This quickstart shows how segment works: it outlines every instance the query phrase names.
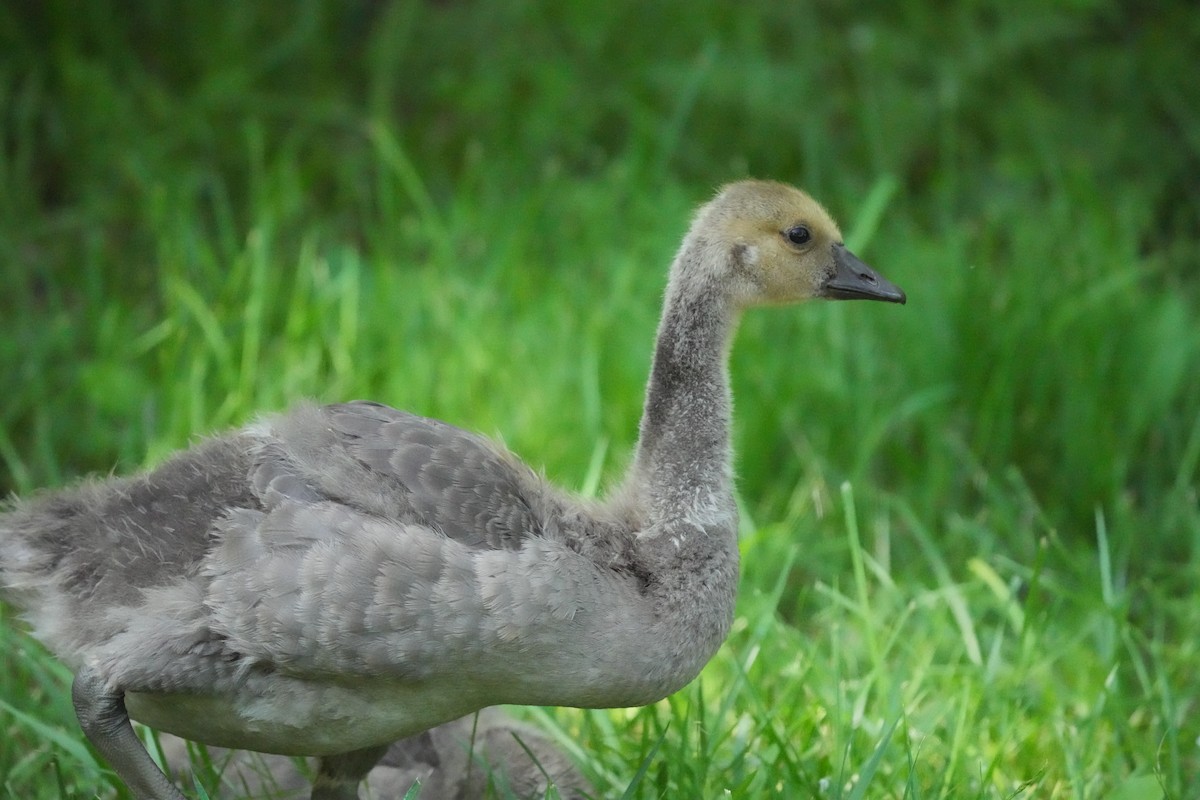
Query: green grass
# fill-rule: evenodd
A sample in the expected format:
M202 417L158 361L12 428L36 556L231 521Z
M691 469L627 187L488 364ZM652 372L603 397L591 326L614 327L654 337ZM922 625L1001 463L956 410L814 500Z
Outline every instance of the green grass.
M720 4L677 5L488 3L144 5L134 12L99 3L12 4L0 9L0 424L0 493L62 484L88 472L137 469L202 435L308 396L330 401L366 396L495 435L561 483L593 493L618 475L631 450L665 271L692 209L721 182L751 174L802 184L829 205L858 253L910 292L906 308L831 303L749 315L734 351L744 576L734 634L696 683L646 710L524 712L564 742L606 797L1054 798L1191 799L1199 786L1200 540L1200 96L1193 77L1200 18L1186 3L1161 4L1152 16L1101 1L1008 3ZM66 674L4 611L0 626L0 793L23 798L125 796L74 724Z

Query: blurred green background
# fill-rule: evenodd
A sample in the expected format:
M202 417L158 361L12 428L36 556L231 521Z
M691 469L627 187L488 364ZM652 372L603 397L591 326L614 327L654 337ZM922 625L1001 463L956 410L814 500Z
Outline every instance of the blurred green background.
M693 207L726 181L752 175L800 184L830 207L858 254L909 292L906 308L853 304L760 312L746 318L733 361L748 592L783 581L772 614L802 634L829 599L810 587L846 583L851 570L838 487L848 480L862 503L864 546L874 566L904 591L983 580L1005 604L1043 595L1058 599L1025 611L1070 641L1096 617L1118 625L1095 641L1083 635L1068 661L1101 684L1124 659L1150 665L1124 700L1110 700L1112 742L1061 764L1035 747L1025 771L1074 798L1153 772L1166 793L1186 788L1196 766L1194 711L1200 539L1200 13L1193 3L1084 0L676 3L390 2L205 3L9 2L0 7L0 493L22 493L92 472L135 469L200 435L307 396L330 401L366 396L493 434L563 484L593 492L617 475L632 447L664 272ZM995 737L1020 740L1078 698L1066 691ZM1147 696L1165 700L1133 719Z

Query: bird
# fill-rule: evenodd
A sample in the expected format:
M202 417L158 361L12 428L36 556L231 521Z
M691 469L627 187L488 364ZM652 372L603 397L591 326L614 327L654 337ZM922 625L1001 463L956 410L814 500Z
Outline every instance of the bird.
M499 443L451 424L365 400L324 406L308 401L204 439L138 475L97 479L11 501L0 518L0 591L22 614L32 634L73 671L72 700L81 729L137 800L184 800L184 796L148 756L129 720L197 742L264 753L318 757L312 800L348 800L391 744L493 704L602 708L650 705L691 682L731 630L739 569L731 426L730 346L743 311L821 298L906 303L906 294L847 249L837 223L817 201L799 188L773 181L741 180L724 186L696 211L669 268L635 446L624 475L596 499L554 486Z

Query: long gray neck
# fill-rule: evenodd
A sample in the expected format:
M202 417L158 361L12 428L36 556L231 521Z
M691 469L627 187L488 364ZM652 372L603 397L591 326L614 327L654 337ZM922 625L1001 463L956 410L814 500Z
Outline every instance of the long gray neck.
M640 429L634 472L652 517L660 522L681 517L700 524L734 524L730 422L732 407L727 367L728 349L739 314L718 281L706 274L696 252L684 251L677 258L666 295Z
M678 255L669 283L658 334L634 464L626 488L635 497L635 508L643 515L636 546L636 562L648 582L643 590L655 622L644 634L657 666L642 669L669 693L693 678L725 639L732 621L738 576L737 513L733 492L730 422L732 404L727 369L728 350L738 314L721 281L712 272L712 261L703 259L704 248L690 236L692 247Z

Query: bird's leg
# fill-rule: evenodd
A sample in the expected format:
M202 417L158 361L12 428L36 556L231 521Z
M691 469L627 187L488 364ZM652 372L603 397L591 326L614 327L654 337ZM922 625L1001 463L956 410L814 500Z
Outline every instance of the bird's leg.
M84 668L75 677L72 689L73 704L82 729L87 737L127 786L137 800L186 800L154 762L133 730L126 709L122 692L112 690L98 674L89 668Z
M389 745L385 744L339 754L321 757L317 771L310 800L358 800L358 785L362 781L388 750Z

